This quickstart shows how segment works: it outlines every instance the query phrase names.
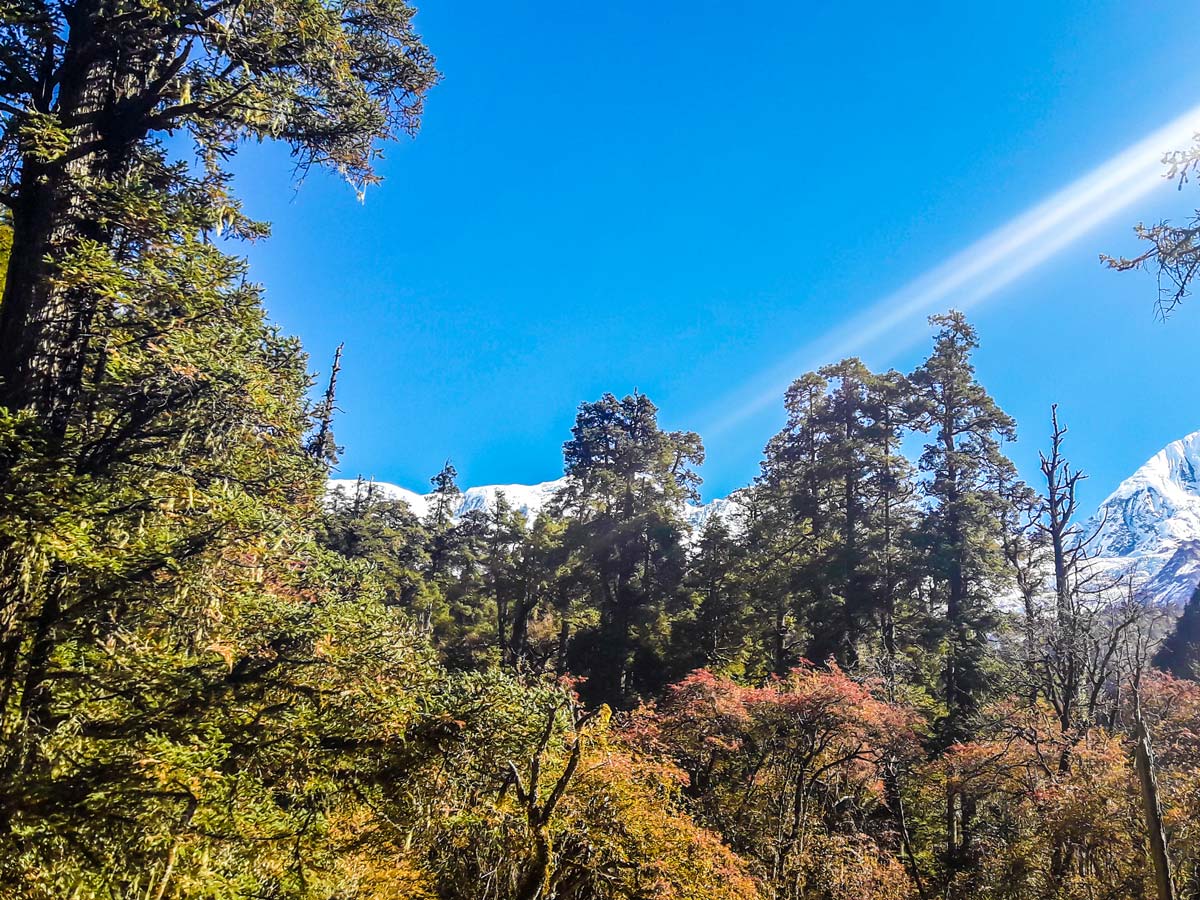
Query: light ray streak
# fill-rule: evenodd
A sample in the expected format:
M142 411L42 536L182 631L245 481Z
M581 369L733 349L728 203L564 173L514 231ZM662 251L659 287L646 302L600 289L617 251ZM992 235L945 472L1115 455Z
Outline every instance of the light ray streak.
M926 315L953 307L966 312L1163 184L1163 153L1185 147L1200 130L1200 104L1155 131L924 274L813 341L727 398L704 434L719 433L780 401L787 384L800 373L851 355L860 354L886 337L890 353L900 352L927 333Z

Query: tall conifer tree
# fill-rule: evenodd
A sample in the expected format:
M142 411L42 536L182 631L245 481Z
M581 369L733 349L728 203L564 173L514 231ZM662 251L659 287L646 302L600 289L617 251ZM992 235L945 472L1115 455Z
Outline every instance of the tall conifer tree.
M685 501L698 498L699 477L692 468L703 462L703 448L698 436L690 432L665 432L658 426L656 406L644 395L637 393L619 399L611 394L580 406L571 438L564 446L565 469L568 481L555 503L573 518L567 540L586 561L593 603L599 614L598 626L578 646L578 661L589 678L585 689L591 698L623 705L664 676L658 656L669 632L662 615L679 600L686 562L681 514Z
M961 312L953 311L929 319L937 327L932 354L910 377L921 405L921 428L931 435L920 459L920 468L928 476L923 488L931 504L922 527L930 568L945 615L946 648L943 672L943 696L947 710L942 737L949 742L966 737L969 719L985 694L984 661L988 637L995 624L994 585L1002 564L1003 497L1000 487L1016 480L1013 466L1001 451L1001 441L1015 439L1015 425L976 379L971 357L978 344L976 333Z
M895 609L901 582L900 546L911 518L910 469L899 453L899 442L910 417L909 385L897 373L875 376L858 359L848 359L797 379L784 399L790 416L783 430L770 441L753 494L763 513L753 541L767 540L763 527L788 534L793 549L789 582L796 615L808 632L806 655L816 662L832 657L848 667L858 663L866 636L883 627L894 664Z

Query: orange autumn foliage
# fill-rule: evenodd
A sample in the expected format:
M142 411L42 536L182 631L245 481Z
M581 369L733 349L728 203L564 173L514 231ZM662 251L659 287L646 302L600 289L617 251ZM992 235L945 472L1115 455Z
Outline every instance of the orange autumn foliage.
M684 790L699 820L721 832L735 850L754 861L756 872L778 886L776 897L878 900L911 896L913 884L892 852L896 836L879 824L888 799L885 784L886 769L911 759L918 749L911 712L878 699L869 686L855 681L835 666L822 670L808 665L758 687L746 687L702 669L670 688L661 704L643 707L634 716L627 733L635 744L672 761L687 775Z

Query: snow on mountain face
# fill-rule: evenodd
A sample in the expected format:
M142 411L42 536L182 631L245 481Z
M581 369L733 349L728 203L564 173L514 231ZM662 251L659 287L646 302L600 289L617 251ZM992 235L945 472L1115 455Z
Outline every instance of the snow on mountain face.
M720 517L732 525L737 513L742 509L736 500L728 498L717 498L706 504L696 505L687 502L684 509L684 518L691 530L693 536L698 537L713 517Z
M498 495L502 493L509 505L526 516L531 522L548 503L557 491L567 483L565 477L555 480L532 485L492 485L468 488L461 493L459 502L451 515L456 518L472 510L486 510L494 507ZM423 495L399 486L382 482L373 482L375 494L392 500L404 500L415 514L421 517L426 516L432 507L435 495L431 493ZM698 534L713 515L728 515L735 507L735 502L722 498L703 505L684 504L683 516L693 534ZM358 482L353 479L330 479L328 489L332 492L340 489L348 496L352 496Z
M1098 556L1097 565L1107 573L1131 575L1140 594L1148 599L1178 605L1185 603L1200 582L1200 435L1199 431L1167 446L1122 483L1102 504L1091 520L1088 531L1097 535L1089 548Z
M492 485L468 488L459 495L459 502L451 515L456 518L472 510L485 510L494 507L498 495L503 493L508 504L532 521L551 498L565 483L565 478L533 485ZM392 500L403 500L417 516L425 517L431 509L435 496L433 492L423 495L399 486L383 482L373 482L373 488L377 495ZM341 490L348 496L352 496L358 481L351 479L331 479L328 484L329 491Z

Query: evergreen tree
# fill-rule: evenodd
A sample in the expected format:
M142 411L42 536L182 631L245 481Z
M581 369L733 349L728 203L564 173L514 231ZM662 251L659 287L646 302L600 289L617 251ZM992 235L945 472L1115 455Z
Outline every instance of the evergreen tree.
M999 487L1016 480L1012 464L1001 452L1001 441L1015 439L1015 425L976 380L971 355L978 345L976 331L957 310L929 319L938 329L930 357L910 376L922 409L920 427L933 435L920 457L920 469L928 475L924 488L931 505L922 527L931 575L945 615L945 652L942 693L947 708L942 738L950 743L966 736L968 721L986 693L984 662L989 634L996 624L993 590L1002 561L1003 496Z
M428 566L428 537L423 525L405 501L379 497L375 484L359 479L351 496L339 488L328 497L317 530L318 537L325 546L347 559L363 562L374 584L384 592L385 602L405 610L417 619L428 604L423 576Z
M511 505L501 491L489 512L488 530L483 558L484 573L495 615L495 651L501 661L512 663L512 642L515 616L520 614L526 588L521 577L520 565L527 540L527 528L525 516Z
M928 614L920 596L920 586L926 575L917 547L918 511L916 507L917 488L912 464L901 453L901 442L914 421L913 386L904 376L894 370L870 378L867 407L870 423L865 435L865 466L864 480L868 526L863 541L867 569L869 606L879 633L878 660L890 698L895 701L898 682L902 675L909 684L917 680L917 657L930 651Z
M436 76L403 3L148 5L29 0L9 10L1 31L0 153L12 240L0 313L0 867L0 892L8 896L331 896L345 889L338 835L356 801L345 773L367 785L404 755L399 742L376 744L370 761L361 752L369 741L403 732L413 712L411 686L427 676L429 657L361 569L317 546L308 529L320 513L329 441L315 455L305 397L310 385L300 347L268 324L243 260L226 254L217 238L254 238L267 230L243 215L220 166L246 137L286 140L301 166L328 165L363 187L380 139L416 125L421 98ZM199 165L171 162L159 138L183 130L196 139Z
M794 651L801 638L793 633L804 627L809 632L803 646L807 654L814 650L813 627L840 615L831 612L836 601L832 594L827 559L831 534L827 515L835 486L828 479L825 454L828 382L819 373L808 373L790 384L784 400L788 418L784 428L767 443L760 473L751 492L748 539L761 555L757 568L758 590L762 590L771 671L782 676L800 660Z
M414 711L410 688L427 676L429 659L404 623L353 565L323 550L309 537L308 524L318 516L326 471L305 449L309 427L304 398L310 384L298 345L265 323L259 291L245 278L245 264L204 238L225 214L201 185L146 152L139 177L111 187L106 209L123 230L121 266L95 246L92 264L69 269L71 278L114 302L96 311L91 326L97 357L85 376L69 427L52 439L25 411L0 410L0 580L4 620L0 643L0 892L9 897L129 896L153 893L308 896L339 891L337 818L355 804L345 772L368 783L405 753L398 742L363 750L381 734L401 734Z
M116 196L144 185L160 164L155 141L168 134L185 133L195 140L205 192L214 204L210 232L262 233L241 220L220 165L247 139L285 141L302 170L317 164L340 172L359 190L377 180L372 167L380 141L417 128L423 97L436 78L432 58L412 27L413 9L401 0L308 3L291 0L201 4L171 0L165 4L132 6L113 2L21 0L9 10L0 40L4 61L0 90L0 170L7 174L0 200L11 211L12 247L0 316L0 405L13 413L26 409L38 417L47 437L57 441L86 406L84 382L104 356L102 318L121 307L103 287L103 274L129 264L139 248L127 240L127 222L113 212Z
M647 396L635 393L620 400L608 393L596 402L582 404L564 451L567 484L556 499L556 507L571 517L567 540L586 567L585 580L599 620L595 627L574 640L573 657L578 663L577 673L589 676L584 688L590 699L623 706L664 677L658 657L669 629L662 617L680 600L685 569L682 512L684 501L696 498L699 479L692 467L703 462L703 449L698 436L688 432L664 432L657 423L657 409Z
M434 534L434 546L442 553L440 571L430 574L431 584L444 602L444 616L434 621L432 634L435 644L442 650L443 658L453 670L486 669L499 662L496 632L497 615L495 591L489 582L487 555L493 529L491 515L485 509L472 509L466 511L440 535Z
M1179 678L1200 680L1200 588L1197 588L1185 606L1171 633L1157 651L1153 659L1153 664Z
M569 572L570 552L564 540L567 524L544 509L530 526L516 552L510 583L512 596L508 608L505 660L518 671L541 672L553 661L555 672L565 674L566 648L570 633L576 592Z
M434 501L429 513L429 526L435 531L447 529L451 523L460 503L461 491L457 483L458 473L451 461L447 460L442 469L429 480L433 490Z
M448 459L439 472L429 479L433 490L433 503L426 515L425 525L429 533L429 576L434 582L441 576L454 549L455 527L454 517L461 503L461 492L457 484L457 470Z
M745 674L756 671L751 635L753 628L752 590L746 569L747 546L735 535L724 516L714 515L706 522L697 541L689 567L686 586L692 594L691 609L672 623L671 671L679 676L701 667L730 673Z
M745 531L747 589L750 597L749 628L754 652L749 672L761 676L771 675L782 676L801 662L804 645L802 618L796 598L797 575L809 567L809 535L802 519L797 520L787 505L779 502L779 493L766 489L760 480L743 494Z
M901 548L905 526L910 521L912 488L908 481L910 468L897 450L908 419L911 386L897 372L877 377L855 358L822 369L819 374L831 384L824 412L824 482L833 488L825 520L832 525L824 565L831 571L836 608L830 611L825 628L814 630L815 650L810 654L814 660L831 655L847 666L857 663L860 644L870 627L883 622L886 654L893 656L896 607L901 591Z
M842 665L855 666L863 652L879 652L864 645L868 635L882 633L889 664L894 669L896 605L904 588L902 549L912 514L910 468L899 454L899 443L910 416L910 387L898 373L875 376L858 359L849 359L797 379L784 399L789 416L784 429L769 442L754 493L763 510L752 538L754 544L769 540L768 530L786 534L793 550L787 554L795 615L808 631L805 655L814 660L837 659Z

